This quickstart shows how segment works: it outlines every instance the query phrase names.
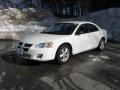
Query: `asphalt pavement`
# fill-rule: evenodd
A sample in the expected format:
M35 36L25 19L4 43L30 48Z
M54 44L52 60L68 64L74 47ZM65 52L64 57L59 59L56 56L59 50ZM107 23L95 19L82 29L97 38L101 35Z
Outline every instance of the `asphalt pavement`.
M55 64L53 61L47 62L41 62L29 60L24 59L20 58L16 55L15 48L14 48L17 42L16 41L6 40L0 40L0 90L120 90L120 43L116 42L108 42L104 51L101 51L93 50L76 55L71 57L69 62L67 64L59 65Z

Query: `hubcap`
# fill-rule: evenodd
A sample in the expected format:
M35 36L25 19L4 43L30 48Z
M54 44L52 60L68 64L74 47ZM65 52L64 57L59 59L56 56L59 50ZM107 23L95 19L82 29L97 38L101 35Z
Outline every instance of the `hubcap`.
M60 58L62 62L66 62L69 58L70 54L70 52L68 48L63 48L61 49Z
M104 48L104 41L101 41L100 45L100 49L103 50Z

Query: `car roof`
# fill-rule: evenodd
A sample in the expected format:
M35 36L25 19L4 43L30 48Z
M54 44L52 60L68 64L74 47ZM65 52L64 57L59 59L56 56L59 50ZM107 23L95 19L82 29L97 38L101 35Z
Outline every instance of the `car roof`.
M63 22L58 22L61 23L69 23L80 24L87 23L91 23L93 22L83 21L65 21Z

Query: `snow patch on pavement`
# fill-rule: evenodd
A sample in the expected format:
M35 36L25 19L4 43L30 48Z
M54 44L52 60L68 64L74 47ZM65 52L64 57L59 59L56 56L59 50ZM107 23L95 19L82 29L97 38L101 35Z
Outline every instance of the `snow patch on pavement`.
M101 59L97 57L95 58L93 58L92 61L101 61Z
M103 59L110 59L110 57L106 56L97 56Z
M99 55L100 56L94 55L89 55L89 58L91 58L93 62L94 61L101 61L102 59L109 60L111 58L109 56Z
M0 83L1 83L4 81L2 80L3 78L6 74L6 72L2 72L0 76Z

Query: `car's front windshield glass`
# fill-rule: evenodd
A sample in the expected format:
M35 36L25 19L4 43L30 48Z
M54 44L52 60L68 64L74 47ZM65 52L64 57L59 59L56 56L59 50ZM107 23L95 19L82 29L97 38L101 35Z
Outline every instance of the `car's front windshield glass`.
M54 25L42 32L43 33L47 34L51 34L64 35L69 35L73 33L78 24L70 23L58 23Z

